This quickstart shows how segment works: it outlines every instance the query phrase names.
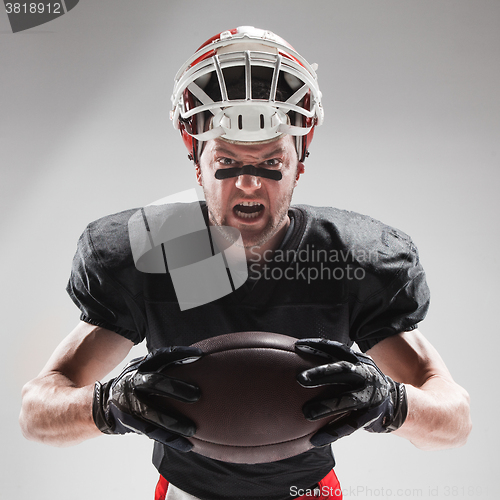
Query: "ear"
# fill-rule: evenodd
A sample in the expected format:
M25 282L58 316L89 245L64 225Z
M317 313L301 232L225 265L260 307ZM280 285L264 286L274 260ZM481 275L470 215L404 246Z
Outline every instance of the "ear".
M198 162L195 166L195 172L196 178L198 185L202 187L202 178L201 169L199 164Z
M301 162L299 162L297 166L297 172L295 182L295 188L297 185L300 177L305 171L305 167L303 163Z

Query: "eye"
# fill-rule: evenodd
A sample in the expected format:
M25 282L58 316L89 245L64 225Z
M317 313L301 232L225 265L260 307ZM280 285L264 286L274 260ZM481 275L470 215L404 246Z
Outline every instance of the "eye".
M281 162L281 160L277 158L273 158L275 159L270 159L265 161L264 164L266 166L271 167L275 167L280 166Z
M224 166L231 166L235 164L236 163L235 160L232 159L227 157L220 157L222 158L218 158L217 161L218 163Z

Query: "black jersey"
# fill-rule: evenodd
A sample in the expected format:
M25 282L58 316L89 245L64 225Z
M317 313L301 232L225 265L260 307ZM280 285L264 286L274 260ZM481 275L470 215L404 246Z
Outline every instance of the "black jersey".
M146 339L149 350L170 345L188 345L212 336L241 331L270 331L298 338L323 337L350 345L355 341L364 352L381 340L397 333L414 329L425 316L429 303L429 292L415 246L407 235L366 216L342 210L299 205L290 208L289 215L292 222L281 246L271 254L257 261L257 255L249 261L249 278L245 284L231 293L212 302L184 311L180 310L169 273L150 274L137 271L131 252L127 223L136 210L127 211L103 218L90 224L80 238L67 291L82 311L81 320L114 331L136 343ZM329 447L316 449L292 458L268 464L245 465L220 462L192 453L182 453L156 443L152 461L163 476L179 488L202 499L289 499L290 486L308 488L325 476L335 463Z

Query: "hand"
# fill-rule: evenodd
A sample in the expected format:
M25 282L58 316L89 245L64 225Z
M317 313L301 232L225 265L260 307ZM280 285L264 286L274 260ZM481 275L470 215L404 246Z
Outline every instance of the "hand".
M183 381L166 376L160 372L170 364L182 364L195 361L201 357L202 350L192 347L169 347L156 350L143 357L132 360L125 368L119 376L103 384L96 382L93 399L93 416L96 426L103 432L109 434L123 434L133 432L146 435L150 438L181 451L189 451L193 445L184 437L191 437L196 431L196 426L192 421L178 414L168 416L163 410L156 408L149 396L166 396L185 402L196 402L200 396L199 388Z
M311 439L313 446L324 446L352 433L362 427L371 432L386 433L397 429L403 424L407 414L407 403L405 387L382 373L372 359L365 355L356 352L343 344L325 339L301 339L296 342L295 347L298 351L322 356L329 360L327 364L312 368L300 373L297 377L298 382L305 387L331 386L332 394L331 398L306 403L303 408L304 416L309 420L316 420L330 415L334 420L318 431Z

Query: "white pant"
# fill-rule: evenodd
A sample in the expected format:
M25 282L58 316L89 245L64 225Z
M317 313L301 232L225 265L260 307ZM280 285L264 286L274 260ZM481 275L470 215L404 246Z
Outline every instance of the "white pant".
M173 485L174 484L169 483L166 495L165 500L199 500L198 498L185 492L178 488Z

